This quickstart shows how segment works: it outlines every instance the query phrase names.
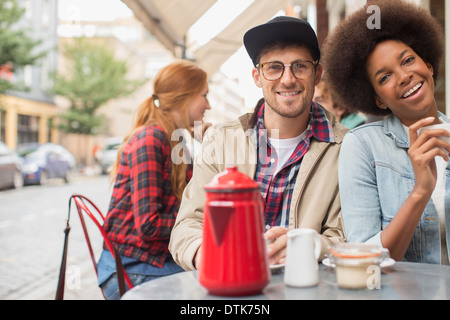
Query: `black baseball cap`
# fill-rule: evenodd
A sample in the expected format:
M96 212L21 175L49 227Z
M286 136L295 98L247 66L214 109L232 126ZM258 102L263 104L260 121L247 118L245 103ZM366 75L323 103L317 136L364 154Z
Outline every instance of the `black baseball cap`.
M286 16L280 16L274 18L266 23L255 27L246 32L243 39L245 47L255 66L258 62L256 60L262 48L277 41L295 41L304 44L311 49L311 53L314 59L320 60L320 51L316 34L309 23L306 21L298 18Z

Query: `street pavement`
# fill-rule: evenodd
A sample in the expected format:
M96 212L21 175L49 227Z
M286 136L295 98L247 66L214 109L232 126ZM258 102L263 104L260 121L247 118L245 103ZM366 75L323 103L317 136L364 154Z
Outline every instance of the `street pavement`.
M71 194L76 193L84 194L93 200L105 214L110 200L111 186L108 176L94 175L79 176L72 182L68 184L56 181L44 186L26 186L20 190L0 190L0 300L53 300L55 297L63 247L64 233L68 210L68 201ZM70 221L71 229L69 240L66 280L65 300L95 300L104 299L97 285L97 279L75 206L72 205ZM86 221L97 260L102 249L102 239L99 231L91 222Z

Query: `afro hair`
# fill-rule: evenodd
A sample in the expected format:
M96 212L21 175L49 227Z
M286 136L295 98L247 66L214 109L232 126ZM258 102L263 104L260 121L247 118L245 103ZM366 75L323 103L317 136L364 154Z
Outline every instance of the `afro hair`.
M339 103L353 110L358 110L364 113L376 115L386 115L392 112L388 109L384 111L376 106L376 94L367 76L366 67L367 59L378 44L386 40L398 40L409 46L426 62L431 64L434 70L434 80L436 81L440 63L444 55L445 47L443 28L437 20L425 9L413 4L398 0L394 1L388 0L369 1L365 6L342 21L326 39L322 48L324 69L327 74L331 88L336 93L336 97ZM380 10L380 28L369 28L368 21L371 16L370 5L376 5Z

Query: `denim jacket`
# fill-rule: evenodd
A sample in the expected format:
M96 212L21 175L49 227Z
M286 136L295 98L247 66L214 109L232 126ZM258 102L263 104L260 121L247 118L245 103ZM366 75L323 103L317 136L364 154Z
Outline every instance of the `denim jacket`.
M411 192L415 183L415 177L411 162L408 154L409 140L399 119L392 115L381 121L367 124L350 131L345 137L340 151L339 170L339 183L343 220L346 237L348 242L369 242L381 245L380 233L394 217ZM404 258L405 261L439 264L441 256L439 223L438 214L431 198L421 218ZM446 190L445 194L446 238L448 251L450 241L449 235L450 227L450 162L445 171ZM439 116L446 122L450 122L441 112Z

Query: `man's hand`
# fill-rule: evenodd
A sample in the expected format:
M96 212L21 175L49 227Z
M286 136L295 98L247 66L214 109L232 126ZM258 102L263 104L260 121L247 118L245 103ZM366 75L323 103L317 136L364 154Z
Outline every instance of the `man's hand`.
M265 232L265 236L267 243L267 252L269 261L269 265L272 265L285 263L286 258L287 236L287 232L291 229L282 227L274 227Z

